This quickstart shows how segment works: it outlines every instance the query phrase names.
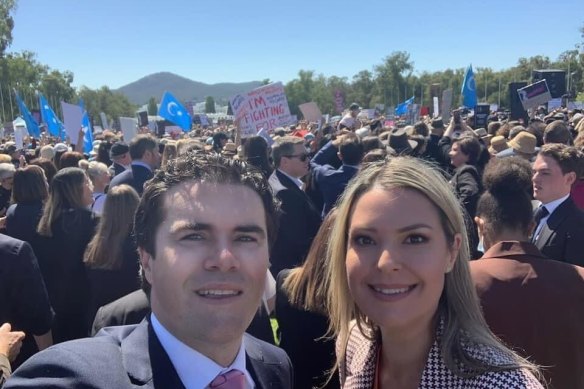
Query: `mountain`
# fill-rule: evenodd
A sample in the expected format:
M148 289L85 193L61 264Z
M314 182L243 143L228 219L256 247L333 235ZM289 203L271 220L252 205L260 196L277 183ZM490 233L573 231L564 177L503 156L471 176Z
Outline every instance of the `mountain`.
M235 94L245 92L261 86L261 82L257 81L238 83L229 83L207 84L191 80L187 78L168 72L161 72L146 76L136 81L121 87L115 91L124 95L133 103L139 105L145 104L149 101L150 97L154 97L159 101L165 91L171 92L175 97L181 101L193 100L202 101L208 96L212 96L216 100L227 100Z

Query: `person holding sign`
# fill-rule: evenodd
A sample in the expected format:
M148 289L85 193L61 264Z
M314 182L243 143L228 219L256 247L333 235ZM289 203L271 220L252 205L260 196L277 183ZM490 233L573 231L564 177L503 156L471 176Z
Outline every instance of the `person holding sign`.
M361 109L357 103L352 103L349 108L349 111L340 121L337 128L339 131L344 129L353 130L360 128L361 124L357 117L361 110Z

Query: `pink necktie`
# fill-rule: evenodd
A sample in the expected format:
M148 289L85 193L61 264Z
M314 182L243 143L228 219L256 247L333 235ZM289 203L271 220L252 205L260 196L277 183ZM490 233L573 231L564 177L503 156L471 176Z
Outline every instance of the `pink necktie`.
M233 369L225 373L219 375L213 380L209 386L209 388L226 389L246 389L245 383L246 381L244 373L239 370Z

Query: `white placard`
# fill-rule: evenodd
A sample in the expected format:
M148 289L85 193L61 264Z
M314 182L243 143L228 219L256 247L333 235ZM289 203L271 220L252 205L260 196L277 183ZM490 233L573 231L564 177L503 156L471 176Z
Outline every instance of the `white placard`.
M138 121L136 118L124 117L119 117L120 125L124 138L124 142L129 143L137 134L137 129Z
M316 123L320 121L322 117L322 113L318 106L315 102L304 103L299 105L299 109L300 109L304 117L304 119L311 123Z
M437 96L433 97L433 116L434 118L438 117L440 112L439 111L439 100Z
M67 134L70 140L70 144L77 144L78 136L79 132L81 128L82 118L82 110L80 106L72 104L67 103L62 101L61 104L63 114L64 122L64 126Z
M443 91L442 95L442 99L441 116L443 120L444 123L448 123L450 119L450 114L452 106L453 94L453 93L452 89L447 89Z
M548 112L557 108L561 107L562 99L563 98L556 98L548 101Z
M24 148L24 127L15 127L14 133L15 139L15 145L17 150L23 150Z

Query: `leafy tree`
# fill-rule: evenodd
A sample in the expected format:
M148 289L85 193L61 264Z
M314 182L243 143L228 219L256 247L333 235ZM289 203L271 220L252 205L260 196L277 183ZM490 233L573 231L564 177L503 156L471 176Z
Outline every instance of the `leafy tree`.
M156 97L151 97L149 100L147 108L148 114L152 116L156 116L158 113L158 109L157 102L155 98Z
M83 99L86 108L92 120L99 117L99 112L105 112L109 119L114 119L114 127L119 128L119 116L135 116L137 107L130 102L127 97L119 93L114 92L106 86L102 86L100 89L93 90L84 86L78 90L79 98Z
M12 17L12 13L16 10L17 4L16 0L0 0L0 58L3 57L6 50L12 43L13 38L12 33L14 26L14 21Z
M208 113L214 113L216 112L215 107L215 101L213 97L211 96L207 96L205 102L205 112Z

